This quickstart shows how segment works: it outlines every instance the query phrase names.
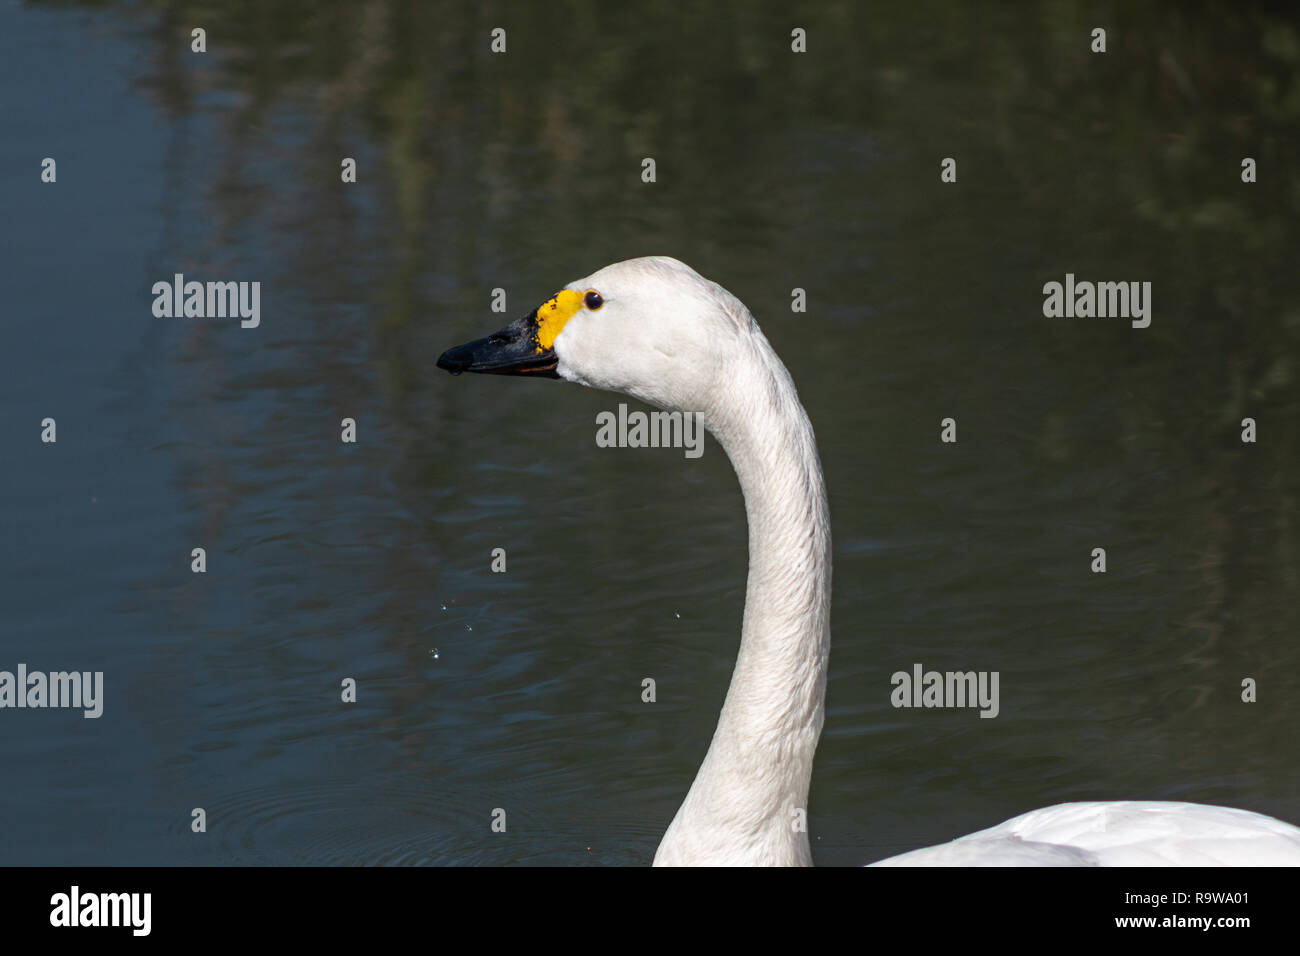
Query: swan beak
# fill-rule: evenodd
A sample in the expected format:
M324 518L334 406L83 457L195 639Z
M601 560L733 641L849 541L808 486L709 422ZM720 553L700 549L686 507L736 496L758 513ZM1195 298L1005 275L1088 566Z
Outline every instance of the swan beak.
M465 372L512 375L528 375L553 378L559 378L556 368L558 360L553 348L542 347L538 340L539 327L536 310L496 333L447 350L438 359L437 366L455 375Z

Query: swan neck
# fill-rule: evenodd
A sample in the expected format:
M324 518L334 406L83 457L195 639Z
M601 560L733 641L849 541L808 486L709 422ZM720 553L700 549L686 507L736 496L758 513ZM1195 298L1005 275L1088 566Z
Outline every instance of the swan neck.
M831 562L829 520L825 488L813 431L789 374L761 334L756 332L751 351L729 371L730 387L720 391L719 404L706 413L706 423L731 460L744 495L748 526L749 564L740 648L726 699L706 758L656 857L656 862L811 864L806 824L808 791L814 755L823 720L829 629Z

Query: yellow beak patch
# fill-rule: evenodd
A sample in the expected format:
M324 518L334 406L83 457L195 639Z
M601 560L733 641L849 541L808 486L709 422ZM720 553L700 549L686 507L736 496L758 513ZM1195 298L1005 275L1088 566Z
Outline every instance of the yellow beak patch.
M563 329L568 320L583 307L583 293L565 289L557 293L536 309L537 332L536 337L537 345L536 352L540 353L552 348L555 340Z

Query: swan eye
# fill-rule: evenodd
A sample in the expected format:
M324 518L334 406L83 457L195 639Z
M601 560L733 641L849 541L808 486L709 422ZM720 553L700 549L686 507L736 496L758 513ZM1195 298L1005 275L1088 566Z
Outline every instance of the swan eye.
M584 299L584 303L587 308L592 311L599 310L603 305L603 299L598 292L593 290L586 293Z

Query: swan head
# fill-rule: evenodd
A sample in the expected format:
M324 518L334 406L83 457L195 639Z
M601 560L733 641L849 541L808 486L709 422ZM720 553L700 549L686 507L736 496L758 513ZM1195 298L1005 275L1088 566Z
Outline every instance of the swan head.
M692 411L708 408L718 389L725 387L729 356L755 328L751 315L733 295L678 260L667 257L645 257L613 263L584 278L569 283L532 312L498 332L446 351L438 360L438 366L454 374L472 372L561 378L591 387L621 392L669 410Z

